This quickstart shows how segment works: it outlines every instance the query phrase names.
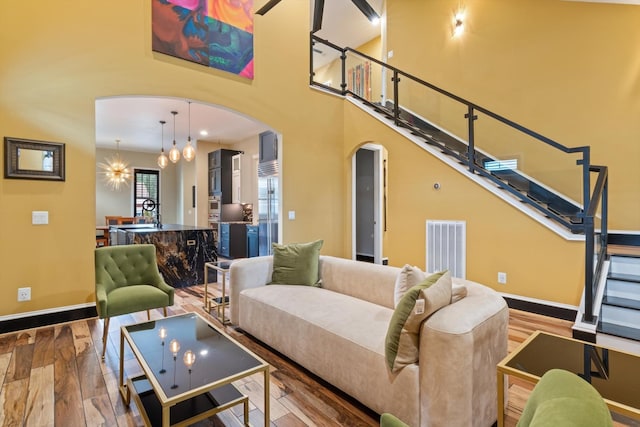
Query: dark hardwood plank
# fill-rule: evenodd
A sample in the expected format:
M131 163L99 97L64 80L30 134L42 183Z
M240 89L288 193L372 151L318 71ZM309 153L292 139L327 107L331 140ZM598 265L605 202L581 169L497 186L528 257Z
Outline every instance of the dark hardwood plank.
M0 407L3 409L0 412L0 421L3 426L18 426L22 425L25 411L28 392L28 386L29 382L28 378L25 378L9 382L5 382L0 393Z
M0 336L0 354L10 353L14 350L17 334L13 333L12 333Z
M71 327L66 325L56 328L55 349L54 376L55 408L55 427L85 426L84 411L81 393L80 382L76 364L75 349Z
M28 395L24 419L24 426L50 427L54 427L54 404L55 400L54 383L54 364L47 364L47 365L33 368L31 372L28 388Z
M5 382L9 382L29 378L30 374L35 344L26 344L24 345L17 345L14 350L12 358L5 377Z
M32 363L32 368L37 368L53 364L54 362L54 327L47 327L38 330L36 334L35 346Z
M87 426L103 426L105 427L117 425L115 414L111 405L111 401L107 393L83 400L83 404Z

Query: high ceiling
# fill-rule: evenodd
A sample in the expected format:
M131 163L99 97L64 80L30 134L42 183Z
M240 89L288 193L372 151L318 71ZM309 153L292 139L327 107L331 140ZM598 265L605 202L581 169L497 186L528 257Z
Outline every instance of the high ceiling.
M115 149L115 140L120 139L120 150L155 152L160 151L162 127L158 121L165 120L164 133L164 142L165 152L170 149L173 139L173 117L170 111L177 111L175 132L177 145L182 148L188 136L188 100L175 98L130 96L99 99L96 102L96 147ZM200 140L212 142L233 143L246 139L268 129L267 125L221 107L194 102L191 105L191 141ZM315 34L340 46L357 47L380 34L380 27L372 25L350 0L326 0L322 29ZM318 66L323 62L331 61L335 56L328 53L314 57L314 63ZM381 15L383 0L369 0L369 4ZM286 7L287 2L296 0L285 0L277 7ZM256 16L255 19L270 19L268 14L264 16ZM199 133L204 129L209 134L204 136ZM313 0L310 0L310 10L313 11Z

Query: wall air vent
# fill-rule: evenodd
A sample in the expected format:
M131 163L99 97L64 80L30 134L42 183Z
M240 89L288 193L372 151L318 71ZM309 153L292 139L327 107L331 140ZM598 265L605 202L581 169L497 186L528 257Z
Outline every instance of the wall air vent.
M466 221L437 221L427 220L426 225L426 270L430 273L446 270L451 272L452 277L462 278L466 278Z

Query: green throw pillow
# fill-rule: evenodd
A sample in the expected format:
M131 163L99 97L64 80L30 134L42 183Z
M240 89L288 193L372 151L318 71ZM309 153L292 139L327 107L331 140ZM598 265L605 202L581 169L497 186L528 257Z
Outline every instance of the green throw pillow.
M299 243L284 245L272 243L273 253L273 264L272 283L276 284L299 285L311 285L316 286L319 282L318 278L319 272L319 256L320 250L323 244L323 239L308 243Z
M389 325L385 341L385 355L388 367L394 373L406 366L418 362L420 326L424 320L441 308L449 304L451 300L452 286L450 273L446 271L428 276L420 283L408 290L401 299L395 309Z

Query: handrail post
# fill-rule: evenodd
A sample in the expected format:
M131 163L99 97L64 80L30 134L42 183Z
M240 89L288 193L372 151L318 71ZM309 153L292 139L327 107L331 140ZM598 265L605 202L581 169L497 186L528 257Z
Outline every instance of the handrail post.
M342 48L340 57L341 61L341 74L342 78L341 87L342 91L341 92L343 96L346 95L346 90L347 86L346 79L346 50Z
M587 323L593 323L594 319L593 312L593 285L594 239L594 218L591 216L585 216L583 220L585 227L585 242L586 246L585 255L585 305L583 320Z
M399 90L398 92L400 78L398 76L398 72L394 69L392 78L394 91L393 95L394 103L393 115L394 117L394 122L397 126L399 123Z
M604 184L601 203L601 246L605 254L608 243L608 178Z
M590 183L590 147L586 146L588 147L583 147L583 157L582 161L577 162L582 164L583 176L583 212L585 213L589 210L590 200L590 190L591 192Z
M475 154L474 131L474 121L478 119L477 115L474 115L474 109L472 105L468 105L468 111L465 115L465 118L467 118L468 126L468 166L469 170L473 173L475 169Z
M314 75L315 77L313 62L313 48L315 44L315 41L313 37L313 33L311 33L310 40L310 59L309 80L309 84L313 86L314 80Z

